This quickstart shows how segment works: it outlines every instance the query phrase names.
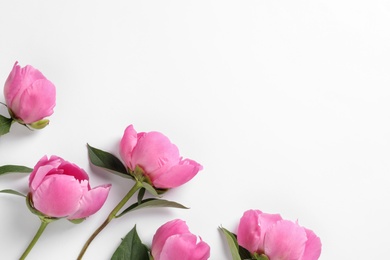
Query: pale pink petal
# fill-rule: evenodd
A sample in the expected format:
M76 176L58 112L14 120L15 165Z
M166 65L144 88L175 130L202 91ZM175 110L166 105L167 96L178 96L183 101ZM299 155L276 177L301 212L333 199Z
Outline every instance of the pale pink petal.
M126 129L120 143L120 155L123 161L125 162L126 166L133 170L134 170L135 165L131 165L131 158L132 152L137 143L137 133L134 128L133 125L129 125Z
M102 207L106 200L108 196L111 186L112 185L102 185L104 186L100 186L93 188L95 189L90 190L83 195L80 201L79 208L76 212L68 217L68 219L78 219L85 218L95 213Z
M283 219L282 218L279 214L275 214L261 213L259 216L258 222L261 228L261 233L259 241L259 245L258 252L264 252L264 241L265 235L269 229L279 221Z
M15 112L16 116L22 119L24 123L29 124L40 120L44 118L53 114L53 109L55 105L56 99L56 91L55 86L48 80L44 79L40 79L33 82L30 87L25 89L20 97L20 103L18 109L11 108L13 112Z
M197 245L197 237L190 233L185 233L187 234L176 235L169 237L166 241L161 252L159 260L205 260L209 258L210 253L210 249L208 245L202 241Z
M138 142L132 153L132 157L131 161L133 166L138 165L142 167L150 178L154 179L161 174L163 174L170 168L174 165L178 164L180 160L179 149L173 144L172 144L168 138L162 134L158 132L149 132L138 139Z
M316 234L311 230L304 228L306 233L307 239L304 254L301 260L316 260L320 257L322 244L321 243L320 238L316 236Z
M65 217L74 212L78 209L80 199L83 193L79 181L74 178L74 177L66 175L50 175L45 178L35 192L32 193L32 198L35 208L41 212L49 216L56 217Z
M264 243L265 250L265 254L272 260L300 260L303 255L305 248L305 244L307 240L306 233L304 229L297 224L290 221L285 220L281 220L271 227L266 233Z
M201 165L194 161L189 159L186 159L182 161L181 160L180 164L174 166L169 169L166 173L156 176L156 179L151 179L153 186L164 189L169 188L173 188L182 185L190 180L202 169Z
M154 258L154 260L159 260L160 254L163 248L164 244L169 237L174 235L181 234L190 233L188 227L185 222L179 219L175 219L175 220L170 221L161 226L156 232L153 238L151 249L152 254Z
M243 215L240 220L237 232L237 240L238 244L246 249L252 253L257 252L260 247L260 241L262 237L262 230L259 224L259 215L263 213L259 210L247 210Z

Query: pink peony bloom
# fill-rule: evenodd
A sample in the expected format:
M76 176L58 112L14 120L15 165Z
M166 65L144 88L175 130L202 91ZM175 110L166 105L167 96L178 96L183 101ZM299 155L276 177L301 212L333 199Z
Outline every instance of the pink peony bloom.
M210 256L210 248L207 243L206 243L201 240L201 238L199 242L197 237L189 231L188 227L184 221L177 219L168 222L160 227L156 232L153 238L151 249L151 253L154 259L155 260L207 260Z
M34 168L29 178L30 194L33 206L37 210L47 216L59 218L64 217L70 220L85 218L97 212L103 205L108 195L111 185L105 185L96 187L91 189L89 183L89 178L86 172L75 165L66 161L59 157L55 156L51 156L49 160L45 155L37 164Z
M271 260L314 260L318 259L321 253L321 243L320 238L315 235L314 232L298 225L299 224L287 220L283 220L279 214L271 214L263 213L258 210L248 210L243 214L238 227L237 238L238 244L246 249L251 253L264 254Z
M31 124L39 121L52 114L53 114L53 109L55 105L56 93L55 86L48 80L45 77L41 72L29 65L22 68L16 62L5 83L4 88L4 92L6 103L13 117L25 124Z
M164 189L173 188L181 185L192 179L202 168L200 164L192 160L188 159L183 160L176 145L172 144L168 138L159 132L154 132L144 133L146 132L137 133L134 129L132 125L131 125L126 128L120 144L120 154L126 165L130 170L134 171L137 165L141 168L149 179L154 187Z

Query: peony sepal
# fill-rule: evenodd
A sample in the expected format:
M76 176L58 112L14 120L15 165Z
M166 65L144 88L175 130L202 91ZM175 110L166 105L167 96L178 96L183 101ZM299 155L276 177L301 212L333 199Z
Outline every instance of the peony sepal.
M42 119L42 120L37 121L28 125L30 127L34 129L39 130L44 128L49 124L50 120L46 119Z
M67 220L74 224L79 224L83 222L86 218L82 218L78 219L69 219Z
M28 193L26 197L26 204L29 210L34 214L38 216L41 220L42 221L49 223L59 219L61 218L51 217L46 215L35 208L33 204L32 197L31 193Z

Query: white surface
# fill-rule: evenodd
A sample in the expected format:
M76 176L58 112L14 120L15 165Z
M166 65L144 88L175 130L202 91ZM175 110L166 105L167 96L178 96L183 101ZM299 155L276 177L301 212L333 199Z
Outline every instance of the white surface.
M314 230L323 241L322 259L382 259L388 252L390 225L389 183L390 105L390 3L384 0L360 1L345 0L321 1L150 1L3 1L0 5L0 79L4 82L16 59L22 65L31 64L43 72L57 87L57 104L49 126L41 131L32 132L13 124L10 134L0 138L0 164L18 164L33 167L42 156L55 154L79 165L90 173L92 187L106 182L114 185L103 209L78 226L63 220L51 223L30 254L29 259L75 259L84 242L133 183L91 167L87 158L86 143L118 155L118 143L126 126L133 123L137 131L160 131L178 145L182 155L200 162L205 168L190 182L165 194L164 198L177 201L189 206L190 210L166 209L142 210L112 222L91 245L84 259L109 259L125 234L136 224L142 240L149 245L156 229L168 220L179 218L186 220L192 232L201 236L211 247L211 260L230 259L225 242L218 230L220 224L234 232L243 211L253 208L272 213L281 213L284 218L300 221L302 225ZM30 241L39 226L39 219L29 212L21 197L0 194L0 259L17 259ZM27 192L27 178L20 174L0 176L0 189L11 188Z

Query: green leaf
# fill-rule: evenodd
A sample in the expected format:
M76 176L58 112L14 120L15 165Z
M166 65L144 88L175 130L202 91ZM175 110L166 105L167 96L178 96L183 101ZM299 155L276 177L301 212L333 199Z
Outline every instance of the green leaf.
M0 116L0 136L8 133L12 124L13 120L12 118L8 118L1 115Z
M153 207L170 207L175 208L188 209L188 208L179 203L171 201L160 199L153 198L149 198L149 199L142 200L141 203L137 202L131 205L123 211L118 215L116 217L118 218L131 211L137 210L142 208Z
M0 193L4 193L16 195L24 197L25 197L27 196L17 191L10 189L6 189L4 190L0 190Z
M145 188L141 188L138 193L137 199L138 203L138 204L142 203L142 200L144 196L146 190Z
M220 229L223 233L224 234L230 250L232 257L233 260L241 260L241 258L239 252L239 248L236 237L235 235L226 229L222 227L220 227Z
M149 256L148 249L141 241L138 235L136 230L136 226L134 226L134 227L125 237L122 241L118 248L116 250L111 258L111 260L145 260L149 260Z
M0 175L10 173L30 173L34 170L33 169L28 167L16 165L3 165L5 166L0 166Z
M88 144L87 145L89 158L91 163L96 166L104 168L122 177L129 178L133 178L127 171L126 167L123 164L117 157L112 154L109 153L98 149L93 147Z

